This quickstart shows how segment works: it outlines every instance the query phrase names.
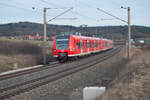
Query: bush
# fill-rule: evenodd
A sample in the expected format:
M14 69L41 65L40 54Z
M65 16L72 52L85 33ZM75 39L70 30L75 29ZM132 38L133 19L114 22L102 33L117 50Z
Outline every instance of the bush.
M7 40L0 40L0 54L9 55L24 54L33 54L33 55L37 54L41 54L42 52L41 48L40 47L33 44L32 43L24 42L9 41Z

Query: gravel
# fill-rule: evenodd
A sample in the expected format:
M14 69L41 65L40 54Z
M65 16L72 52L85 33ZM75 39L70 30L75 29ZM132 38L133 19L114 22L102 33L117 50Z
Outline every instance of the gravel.
M47 84L36 88L27 92L23 93L20 94L20 95L13 97L7 100L82 100L82 93L83 88L89 84L93 85L94 84L102 84L103 79L108 78L111 80L115 76L116 76L119 70L123 66L120 65L125 64L126 61L123 57L124 50L121 51L121 52L110 58L98 64L86 69L75 73L60 79ZM72 64L77 64L86 60L86 61L102 55L97 55L95 56L89 57L85 59L81 59L80 62L78 61L73 62ZM117 68L118 70L116 70Z

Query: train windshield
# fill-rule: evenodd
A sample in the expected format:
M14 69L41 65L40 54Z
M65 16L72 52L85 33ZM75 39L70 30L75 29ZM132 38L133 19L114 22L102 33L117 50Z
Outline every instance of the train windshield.
M57 50L61 50L60 49L62 50L70 48L69 47L69 36L56 36L56 46Z

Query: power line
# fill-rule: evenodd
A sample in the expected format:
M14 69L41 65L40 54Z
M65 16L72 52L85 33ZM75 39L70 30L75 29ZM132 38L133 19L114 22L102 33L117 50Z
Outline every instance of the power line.
M14 5L2 3L0 3L3 7L4 6L13 8L25 11L29 11L33 13L37 13L38 14L43 15L43 12L39 12L34 10L35 11L25 8L19 7ZM36 8L37 9L41 11L43 10L39 8ZM35 8L36 7L32 7L32 9L35 9ZM56 8L50 8L53 9L58 9ZM49 14L46 15L51 16Z
M70 11L73 13L84 18L85 18L96 21L96 22L98 21L94 18L87 16L76 11Z
M73 9L74 8L69 8L71 9L68 9L65 11L61 13L55 17L49 20L48 22L49 22L59 17Z
M128 23L128 22L122 19L111 14L99 8L97 8L97 10L102 12L115 18L116 19L117 19L123 22Z
M60 6L53 3L49 2L48 2L44 0L38 0L48 5L51 5ZM54 9L69 9L65 7L58 8L58 7Z
M87 16L76 11L71 11L71 13L75 14L84 18L85 18L96 21L96 22L98 21L94 18ZM63 8L66 9L66 7L56 4L48 2L45 0L39 0L42 2L46 4L55 5L56 6L60 6L63 10Z
M95 9L95 6L91 5L86 2L87 3L80 1L77 2L81 2L79 3L85 5L83 6L91 7ZM116 18L118 19L117 16ZM121 20L123 21L122 18ZM113 2L113 1L112 0L112 2ZM106 12L105 11L105 13L106 13ZM114 16L113 15L113 17L114 17ZM120 21L120 18L119 19ZM125 20L125 22L126 22L126 21Z
M76 20L78 18L57 18L54 20Z
M100 20L104 21L105 20L114 20L112 19L107 19L101 18Z

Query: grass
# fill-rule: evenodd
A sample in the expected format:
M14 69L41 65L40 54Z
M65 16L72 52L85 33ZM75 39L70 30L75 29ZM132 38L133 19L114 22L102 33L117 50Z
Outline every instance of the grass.
M96 99L97 100L149 100L150 96L150 71L150 47L147 46L140 49L132 49L132 55L133 53L132 60L129 61L127 65L123 71L120 72L119 77L114 80L113 83L114 83L112 87L107 90L102 96ZM133 70L133 71L131 70L132 68Z
M32 55L28 55L21 54L17 55L9 56L4 55L0 55L0 72L4 72L10 70L21 68L35 65L40 64L41 59L40 56Z
M9 55L24 54L40 54L41 52L41 48L40 47L30 43L24 42L20 42L10 41L4 40L0 40L0 54Z
M43 42L41 41L37 41L21 40L12 40L5 38L0 38L0 72L4 72L10 70L26 67L40 64L42 63L42 52L43 48L42 50ZM47 54L52 55L52 42L47 42ZM50 58L52 58L51 56Z

